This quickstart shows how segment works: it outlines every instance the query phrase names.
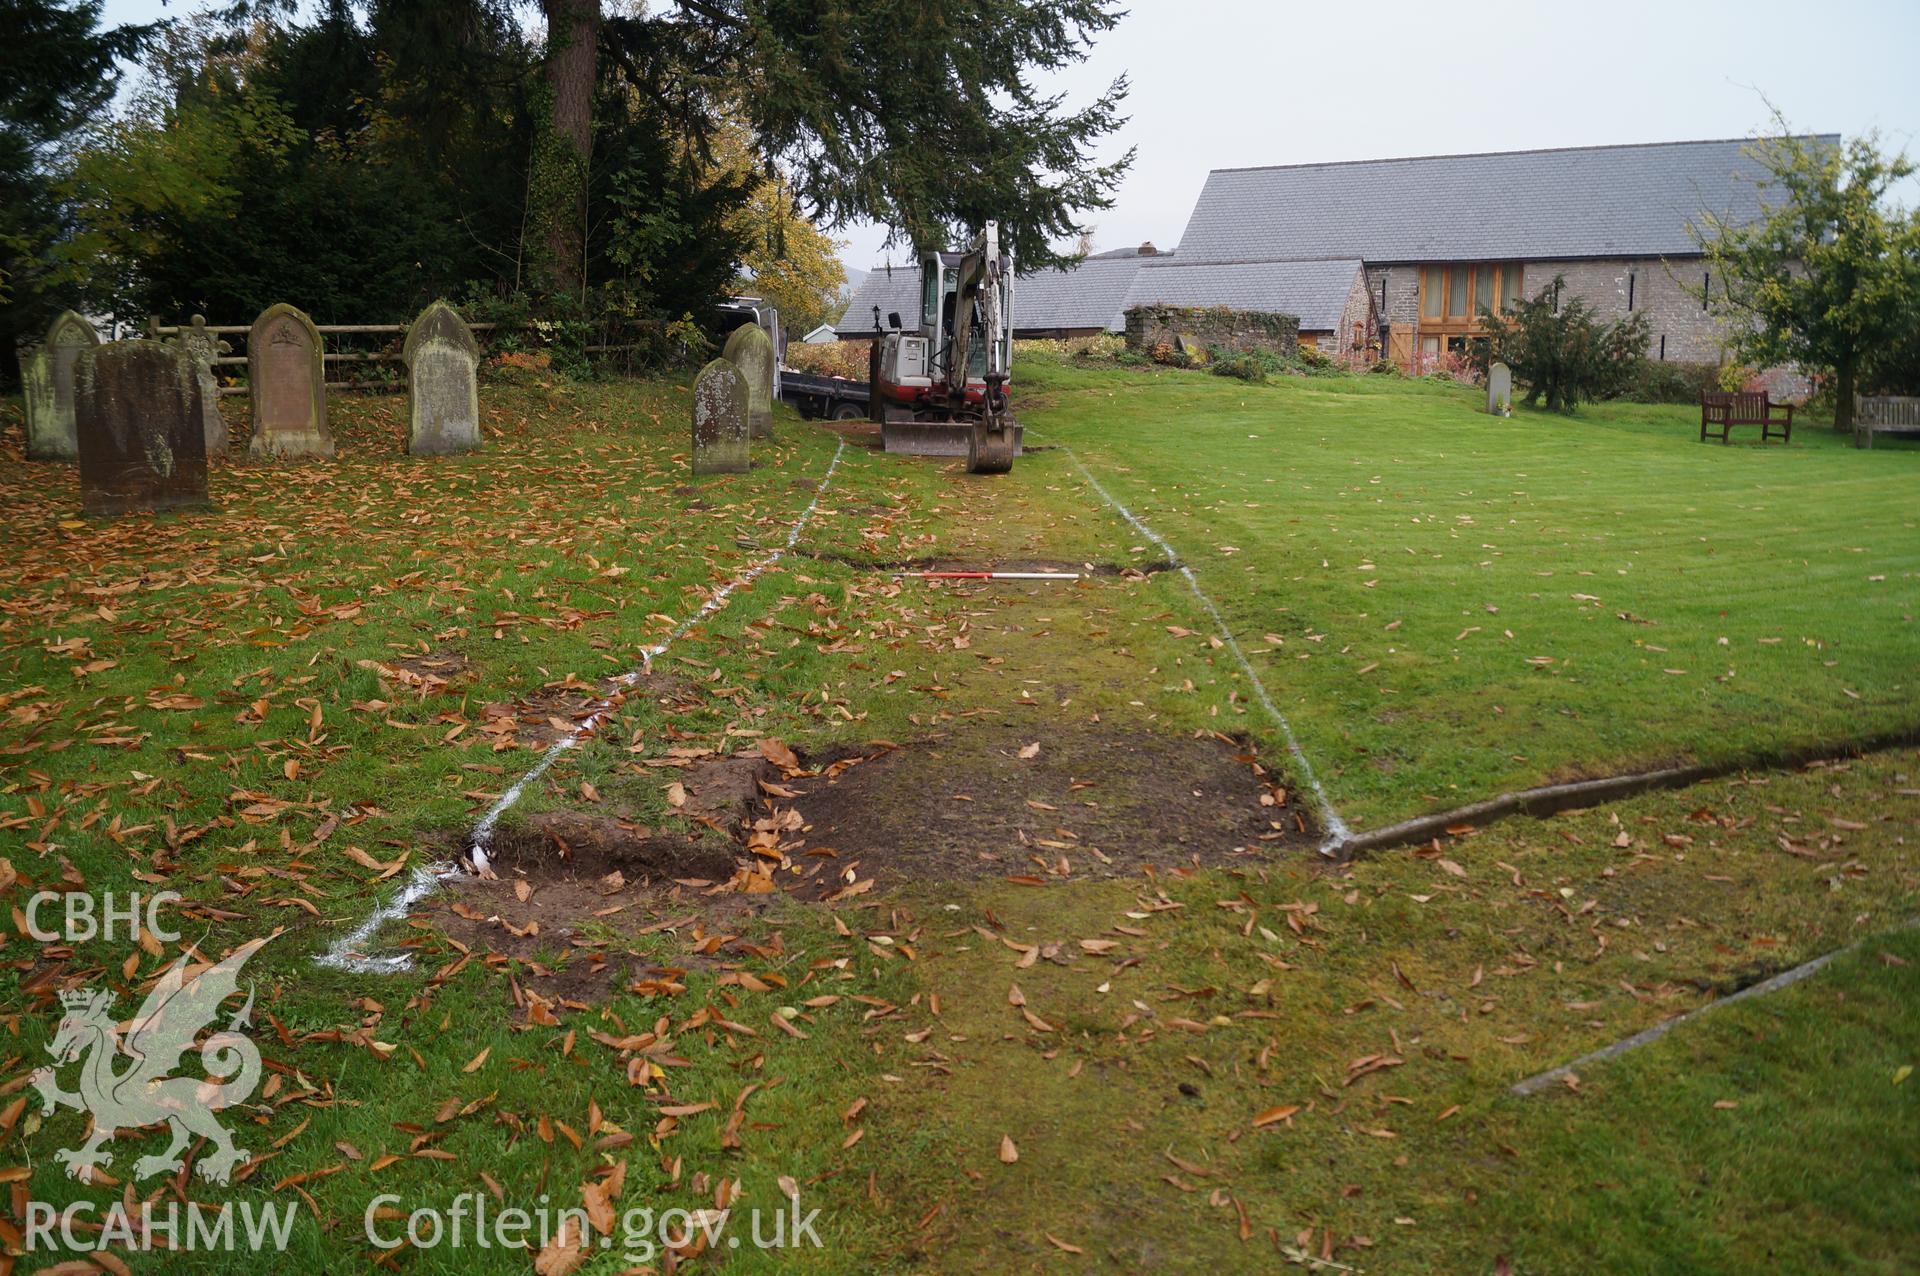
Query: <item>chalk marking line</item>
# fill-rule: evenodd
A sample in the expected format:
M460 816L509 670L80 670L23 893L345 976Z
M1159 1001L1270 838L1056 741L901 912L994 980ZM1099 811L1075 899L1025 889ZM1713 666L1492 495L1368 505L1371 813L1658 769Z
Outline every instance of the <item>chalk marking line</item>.
M1318 851L1329 857L1351 836L1351 830L1334 808L1286 717L1277 707L1219 609L1201 587L1196 576L1175 548L1120 502L1096 479L1073 448L1060 444L1086 481L1127 523L1157 547L1186 581L1192 592L1215 622L1222 640L1250 682L1259 703L1280 730L1285 743L1316 802L1326 836Z
M497 798L475 826L469 838L468 857L481 876L489 874L488 850L499 819L567 752L592 735L621 704L620 693L650 673L652 663L695 626L724 608L737 594L778 563L794 548L834 475L845 449L844 439L839 442L826 471L804 510L789 530L784 544L756 561L716 591L695 612L677 624L662 640L641 649L642 665L614 677L615 693L594 701L589 714L547 749L540 759ZM315 961L322 966L366 973L394 973L412 968L411 954L371 955L365 952L382 927L405 916L417 902L444 882L467 876L461 864L438 862L416 868L394 896L329 946Z

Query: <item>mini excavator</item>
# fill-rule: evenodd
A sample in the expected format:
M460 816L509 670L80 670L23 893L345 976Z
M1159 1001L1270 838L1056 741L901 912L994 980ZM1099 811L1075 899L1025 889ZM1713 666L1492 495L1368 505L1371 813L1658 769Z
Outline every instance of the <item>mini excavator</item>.
M1013 418L1008 399L1011 352L1012 259L1000 246L998 224L989 220L965 252L926 251L921 257L920 310L917 327L903 330L897 311L882 330L876 306L875 329L885 333L871 348L869 413L880 424L886 451L926 456L965 456L971 474L1007 473L1021 448L1021 428Z

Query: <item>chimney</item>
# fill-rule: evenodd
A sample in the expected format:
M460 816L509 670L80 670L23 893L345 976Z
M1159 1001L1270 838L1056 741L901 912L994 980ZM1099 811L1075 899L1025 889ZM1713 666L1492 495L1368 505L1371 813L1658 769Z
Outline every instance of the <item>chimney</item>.
M1149 257L1158 255L1158 251L1153 243L1149 240L1141 243L1137 251L1137 255L1143 257Z

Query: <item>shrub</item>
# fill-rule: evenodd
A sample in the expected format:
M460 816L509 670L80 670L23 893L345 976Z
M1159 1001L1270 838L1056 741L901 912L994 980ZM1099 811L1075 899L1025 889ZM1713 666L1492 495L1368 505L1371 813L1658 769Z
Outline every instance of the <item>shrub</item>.
M1315 346L1302 344L1297 347L1296 357L1301 365L1308 371L1322 371L1332 369L1335 363L1333 357L1321 351Z
M1604 323L1584 300L1575 297L1560 304L1564 278L1558 276L1531 299L1522 299L1510 315L1501 315L1483 307L1481 316L1488 335L1485 343L1475 343L1471 356L1482 373L1494 358L1508 363L1516 382L1526 388L1525 401L1532 406L1544 397L1548 410L1571 412L1580 401L1596 401L1617 397L1638 373L1651 337L1646 313L1639 311L1616 323Z
M1209 370L1215 375L1230 377L1254 383L1264 382L1268 375L1282 370L1285 366L1279 358L1265 351L1218 353L1211 362Z
M1620 394L1621 398L1635 402L1655 404L1698 404L1702 392L1719 389L1720 368L1712 364L1643 360Z
M1112 362L1126 349L1124 336L1105 332L1063 342L1068 355L1075 360L1094 362Z
M796 370L812 374L838 377L864 382L869 376L869 350L871 343L867 341L837 341L817 344L794 342L788 345L785 363Z

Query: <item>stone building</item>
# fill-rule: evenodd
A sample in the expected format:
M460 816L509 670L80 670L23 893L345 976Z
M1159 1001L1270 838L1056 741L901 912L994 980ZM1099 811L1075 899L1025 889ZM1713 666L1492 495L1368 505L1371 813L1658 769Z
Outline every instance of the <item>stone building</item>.
M1562 280L1561 299L1583 298L1606 320L1645 311L1651 326L1651 358L1717 364L1725 339L1703 296L1716 287L1690 230L1709 213L1735 223L1755 217L1765 196L1762 170L1741 140L1712 140L1224 169L1211 171L1174 252L1156 251L1152 244L1088 256L1079 266L1016 279L1013 304L1015 336L1063 337L1123 331L1128 309L1157 306L1262 312L1299 318L1299 343L1334 353L1381 350L1400 362L1459 349L1482 331L1481 309L1501 310ZM835 329L841 338L872 337L895 311L911 327L917 304L917 270L911 266L870 273ZM1838 146L1837 135L1809 139Z
M1562 149L1214 170L1208 177L1177 251L1183 267L1215 263L1250 272L1288 261L1361 260L1372 312L1370 337L1397 359L1458 349L1481 330L1481 309L1501 309L1562 279L1561 298L1582 297L1606 319L1643 311L1650 317L1652 358L1718 363L1724 338L1702 295L1715 286L1690 230L1707 212L1736 223L1756 216L1765 195L1760 168L1739 139Z

